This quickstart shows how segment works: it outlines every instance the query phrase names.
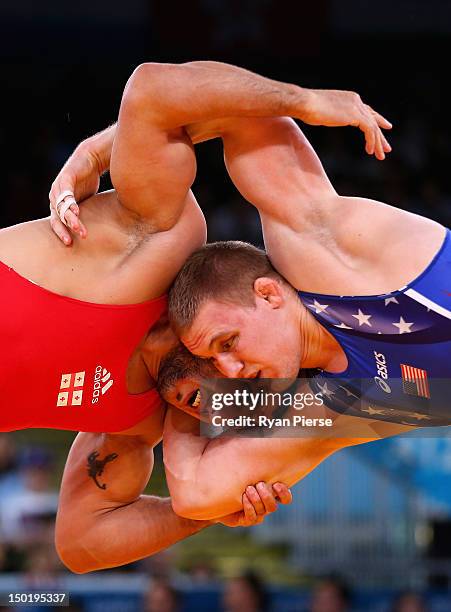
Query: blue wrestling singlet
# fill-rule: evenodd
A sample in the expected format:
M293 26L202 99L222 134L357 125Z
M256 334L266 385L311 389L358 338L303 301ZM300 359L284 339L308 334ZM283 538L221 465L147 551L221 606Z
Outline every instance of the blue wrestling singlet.
M321 392L326 404L335 411L349 415L419 426L451 425L451 233L448 229L444 242L432 261L419 277L398 291L377 296L338 296L299 292L300 299L313 315L338 341L347 355L348 365L346 371L336 374L316 370L310 382L315 392Z

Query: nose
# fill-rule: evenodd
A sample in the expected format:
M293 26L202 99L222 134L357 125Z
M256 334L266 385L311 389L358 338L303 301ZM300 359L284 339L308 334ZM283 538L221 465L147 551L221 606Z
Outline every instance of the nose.
M239 378L244 368L244 363L239 359L232 353L221 353L216 356L215 360L215 364L217 368L225 377L230 378Z

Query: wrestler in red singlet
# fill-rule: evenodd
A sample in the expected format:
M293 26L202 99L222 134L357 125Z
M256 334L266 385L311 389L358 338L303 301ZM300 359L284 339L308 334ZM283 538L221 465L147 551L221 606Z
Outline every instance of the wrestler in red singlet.
M135 305L104 305L85 302L55 294L31 282L0 262L0 282L2 305L2 316L0 322L1 351L0 356L0 432L28 428L51 428L95 432L120 432L133 426L163 405L155 389L134 396L127 392L126 375L129 359L143 337L166 309L166 296Z

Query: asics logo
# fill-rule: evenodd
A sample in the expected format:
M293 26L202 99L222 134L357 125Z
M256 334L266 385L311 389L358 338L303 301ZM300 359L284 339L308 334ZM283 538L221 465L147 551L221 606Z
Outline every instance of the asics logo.
M98 403L100 396L103 396L113 385L114 381L111 377L111 373L106 369L99 365L96 368L94 378L94 389L93 393L92 404Z
M387 384L388 374L387 361L385 355L374 350L374 355L376 362L377 372L377 376L374 377L374 380L379 387L386 393L391 393L391 389L388 383Z

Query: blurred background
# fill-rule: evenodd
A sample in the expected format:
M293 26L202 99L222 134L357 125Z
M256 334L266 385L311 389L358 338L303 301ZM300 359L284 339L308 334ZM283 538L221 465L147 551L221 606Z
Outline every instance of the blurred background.
M0 11L0 50L2 61L2 118L0 130L2 205L0 209L0 227L47 215L50 182L78 142L116 120L123 86L134 67L144 61L181 62L196 59L213 59L235 63L274 78L310 87L352 89L393 122L393 152L384 163L364 155L362 135L353 129L306 128L339 194L373 197L451 225L449 86L447 62L451 39L451 4L442 0L378 0L318 0L311 2L280 0L126 0L39 0L2 0ZM68 589L71 595L71 610L120 612L140 610L167 612L205 610L235 612L279 611L346 612L446 612L451 610L451 441L443 430L425 436L408 436L350 449L333 456L294 489L294 505L279 510L261 526L246 531L211 528L158 555L125 568L77 577L63 569L53 550L53 528L62 468L74 433L36 430L0 435L0 593L13 589ZM232 188L225 175L219 143L202 144L198 149L199 171L194 190L207 217L210 240L235 238L262 244L257 214ZM148 488L154 493L166 493L160 460Z

